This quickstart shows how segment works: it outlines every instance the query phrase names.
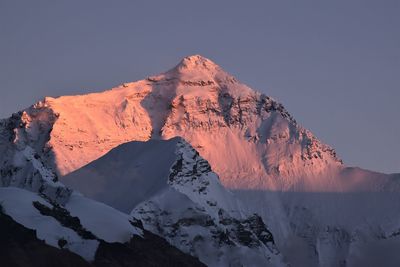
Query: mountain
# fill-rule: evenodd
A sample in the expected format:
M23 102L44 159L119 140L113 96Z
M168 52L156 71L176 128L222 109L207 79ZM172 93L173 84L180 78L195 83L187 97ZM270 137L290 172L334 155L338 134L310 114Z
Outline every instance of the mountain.
M321 188L317 181L297 181L313 175L319 175L328 169L342 165L336 156L334 150L318 141L310 132L300 127L281 104L266 96L252 90L235 79L209 60L199 56L184 58L179 65L166 73L133 83L127 83L106 92L77 96L68 96L56 98L47 98L15 116L22 129L17 134L16 138L37 144L43 157L59 174L64 175L100 157L117 145L129 141L146 141L150 139L168 139L175 136L183 136L207 159L220 175L224 183L231 188L268 188L289 189L307 183L314 187ZM37 135L41 128L48 136ZM275 179L279 176L291 177L291 179ZM219 151L218 155L211 151ZM228 156L230 161L224 161Z
M135 221L140 221L144 228L163 237L179 249L198 258L209 266L279 266L283 265L281 256L275 246L272 234L259 216L255 214L247 214L246 210L230 191L226 189L220 184L218 176L211 170L211 166L185 141L181 138L176 137L168 140L152 140L145 142L131 142L118 146L102 157L75 171L61 178L64 184L78 190L89 197L105 203L125 212L130 212Z
M63 185L64 181L91 197L127 213L133 208L132 215L142 220L144 228L167 239L170 243L187 252L193 244L179 245L182 240L192 240L191 231L181 233L182 225L175 232L184 237L173 236L168 222L176 223L185 216L187 210L208 207L203 201L208 198L192 199L195 194L184 191L194 188L192 182L179 187L165 179L177 158L175 141L162 141L181 136L205 160L224 187L224 192L231 192L243 208L235 207L236 211L248 214L257 213L263 223L273 236L274 242L286 261L293 266L364 266L384 260L387 267L400 261L395 250L400 241L399 194L398 175L388 175L346 166L331 147L318 140L312 133L298 124L292 115L277 101L246 86L207 58L197 55L185 58L173 69L137 82L126 83L104 92L76 96L48 97L28 108L0 122L0 154L1 186L16 186L44 195L63 206L76 194L70 188ZM191 216L218 218L211 208ZM176 202L183 203L174 210L167 204ZM247 218L236 218L245 228ZM107 169L102 168L104 164L114 164ZM200 256L198 250L188 252ZM127 157L123 150L132 151ZM122 145L133 141L142 141ZM192 173L190 177L198 177Z

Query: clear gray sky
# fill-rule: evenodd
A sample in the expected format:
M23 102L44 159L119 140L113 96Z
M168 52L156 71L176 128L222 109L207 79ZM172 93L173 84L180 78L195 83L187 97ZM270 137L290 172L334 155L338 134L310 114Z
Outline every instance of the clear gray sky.
M381 0L289 1L283 0L265 1L161 1L141 0L131 1L77 0L62 1L0 0L0 118L7 117L12 113L28 106L46 95L53 96L101 91L123 82L141 79L149 75L164 71L177 64L182 57L193 54L200 54L211 59L245 83L281 101L300 123L314 132L320 139L334 147L347 164L384 172L400 172L400 0Z

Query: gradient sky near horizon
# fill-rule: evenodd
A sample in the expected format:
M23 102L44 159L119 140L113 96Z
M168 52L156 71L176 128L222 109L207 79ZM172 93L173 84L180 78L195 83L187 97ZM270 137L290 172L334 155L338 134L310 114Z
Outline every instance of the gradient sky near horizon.
M334 147L341 158L349 165L390 173L400 171L400 1L379 0L293 1L278 0L272 1L154 1L150 0L126 1L75 1L36 1L0 0L0 118L4 118L44 97L85 93L107 89L123 82L136 80L165 71L177 64L183 56L200 54L211 59L246 84L279 100L302 125L315 133L318 138Z

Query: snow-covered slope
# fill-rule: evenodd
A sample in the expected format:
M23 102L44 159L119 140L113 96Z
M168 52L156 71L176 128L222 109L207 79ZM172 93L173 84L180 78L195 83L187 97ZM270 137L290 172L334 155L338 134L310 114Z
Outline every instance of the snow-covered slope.
M78 254L88 260L93 260L99 243L97 240L89 235L79 234L85 232L81 231L75 231L67 226L65 226L55 218L51 216L42 216L41 211L54 210L54 205L35 194L26 190L10 187L5 188L0 188L0 201L5 213L12 217L17 222L30 229L36 230L37 236L39 239L44 240L49 245L56 247L60 247L60 246Z
M93 261L100 240L108 242L117 242L124 243L129 241L133 235L142 235L142 230L132 225L129 216L103 204L86 198L74 192L65 206L61 206L34 193L23 189L12 187L4 187L0 189L0 202L5 213L12 217L15 221L30 229L36 230L38 238L45 241L49 245L56 247L67 249L75 253L80 255L87 260Z
M77 194L73 194L72 199L67 208L63 207L45 199L32 192L20 188L6 187L0 189L0 244L1 266L38 266L42 267L63 266L83 266L102 267L106 266L125 267L132 266L151 267L164 266L170 267L181 266L205 267L205 265L189 255L185 254L169 244L163 239L143 229L140 225L136 226L132 218L100 203L90 200L85 200Z
M69 187L77 189L86 196L108 204L124 212L128 213L139 203L146 199L150 198L167 187L166 178L170 174L170 169L176 158L175 151L179 137L171 140L162 142L156 140L152 140L147 142L131 142L118 146L102 157L75 171L61 178L61 181Z
M211 166L223 185L236 191L247 207L260 214L273 233L276 243L294 266L301 261L290 255L303 255L309 266L336 266L338 261L350 263L374 254L368 252L369 245L382 241L374 229L381 229L391 242L397 238L396 229L400 229L400 216L396 205L399 188L398 176L381 174L356 168L346 167L336 155L333 149L320 141L309 131L298 124L282 105L273 99L246 86L206 58L196 55L185 58L173 69L137 82L126 83L105 92L76 96L48 97L25 110L0 123L0 156L1 184L23 187L29 190L42 192L59 203L65 202L71 192L57 182L57 177L51 169L60 176L64 176L101 157L119 145L131 141L145 141L157 139L167 139L180 136L190 143ZM147 185L153 190L138 192L139 196L160 197L163 187ZM113 191L102 194L102 201L120 201ZM298 243L304 249L304 253L291 253ZM96 194L95 190L106 188L106 184L98 183L91 193ZM390 220L382 212L388 210L394 213ZM141 168L134 165L125 168L134 172ZM105 181L96 174L90 174L97 181ZM134 196L129 204L122 200L123 205L135 205ZM374 207L370 213L364 212L365 207ZM115 179L125 182L124 175ZM125 211L129 207L118 207ZM125 193L126 188L118 188ZM376 249L377 253L384 249Z
M12 266L25 267L51 267L55 266L64 267L88 267L93 266L78 255L71 252L65 249L61 249L50 246L38 238L35 230L31 230L15 222L11 217L0 210L0 252L1 266L14 267Z
M141 220L144 228L165 238L173 245L185 252L194 255L209 266L278 266L283 265L281 256L274 244L273 237L260 217L255 214L248 214L239 201L220 184L218 176L212 171L210 165L186 142L180 138L174 138L166 141L156 140L145 142L133 142L120 145L99 159L66 176L62 177L62 181L73 188L79 190L87 196L106 203L123 211L132 210L131 214L135 220Z

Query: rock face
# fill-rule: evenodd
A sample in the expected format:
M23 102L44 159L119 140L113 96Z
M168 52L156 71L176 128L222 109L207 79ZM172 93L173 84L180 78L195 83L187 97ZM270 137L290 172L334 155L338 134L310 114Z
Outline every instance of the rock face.
M211 251L219 238L228 252L237 247L248 247L269 251L265 256L274 258L274 249L266 242L269 231L273 234L274 242L285 258L293 266L337 266L343 264L357 266L383 259L397 259L394 248L400 245L399 233L399 190L398 175L387 175L345 166L332 148L321 142L309 131L298 124L282 105L273 99L246 86L206 58L196 55L185 58L173 69L137 82L126 83L105 92L76 96L48 97L32 106L0 122L0 185L17 187L37 193L47 201L64 207L72 214L86 215L82 207L91 208L93 203L64 186L62 181L79 182L82 192L85 180L71 178L86 171L85 176L93 179L86 186L95 187L85 193L126 213L132 208L143 221L144 228L162 236L185 252L200 256L199 251ZM137 153L155 158L145 169L140 161L125 162L126 173L114 178L118 183L88 170L98 170L102 157L125 142L167 140L180 136L199 153L195 162L183 157L177 160L174 145L164 147L168 155L157 163L158 155L138 149ZM206 183L219 180L223 186L231 190L243 202L244 209L230 203L213 199L225 190L222 186L211 186ZM134 176L144 187L126 200L120 196L126 196L132 186L124 186ZM192 229L202 229L212 245L208 248L197 248L195 244L207 244L195 236ZM144 184L148 177L153 181L161 181L153 178L167 178L166 183ZM233 263L236 259L220 257L212 259ZM166 204L179 201L183 205L176 209ZM139 175L142 169L154 170L147 176ZM106 189L119 183L124 185L112 191ZM249 214L243 217L237 215L244 210ZM237 255L253 254L237 250ZM117 217L126 223L126 219L118 213ZM223 188L211 194L203 192ZM109 169L118 168L121 161ZM264 231L262 225L268 225L268 231ZM260 216L250 217L253 212Z
M45 195L59 203L64 203L69 197L72 191L58 182L57 174L49 166L46 158L45 149L52 123L56 120L51 110L43 110L35 105L31 110L31 116L26 111L15 114L9 119L0 121L0 151L1 155L0 168L0 186L5 187L10 186L22 188Z

